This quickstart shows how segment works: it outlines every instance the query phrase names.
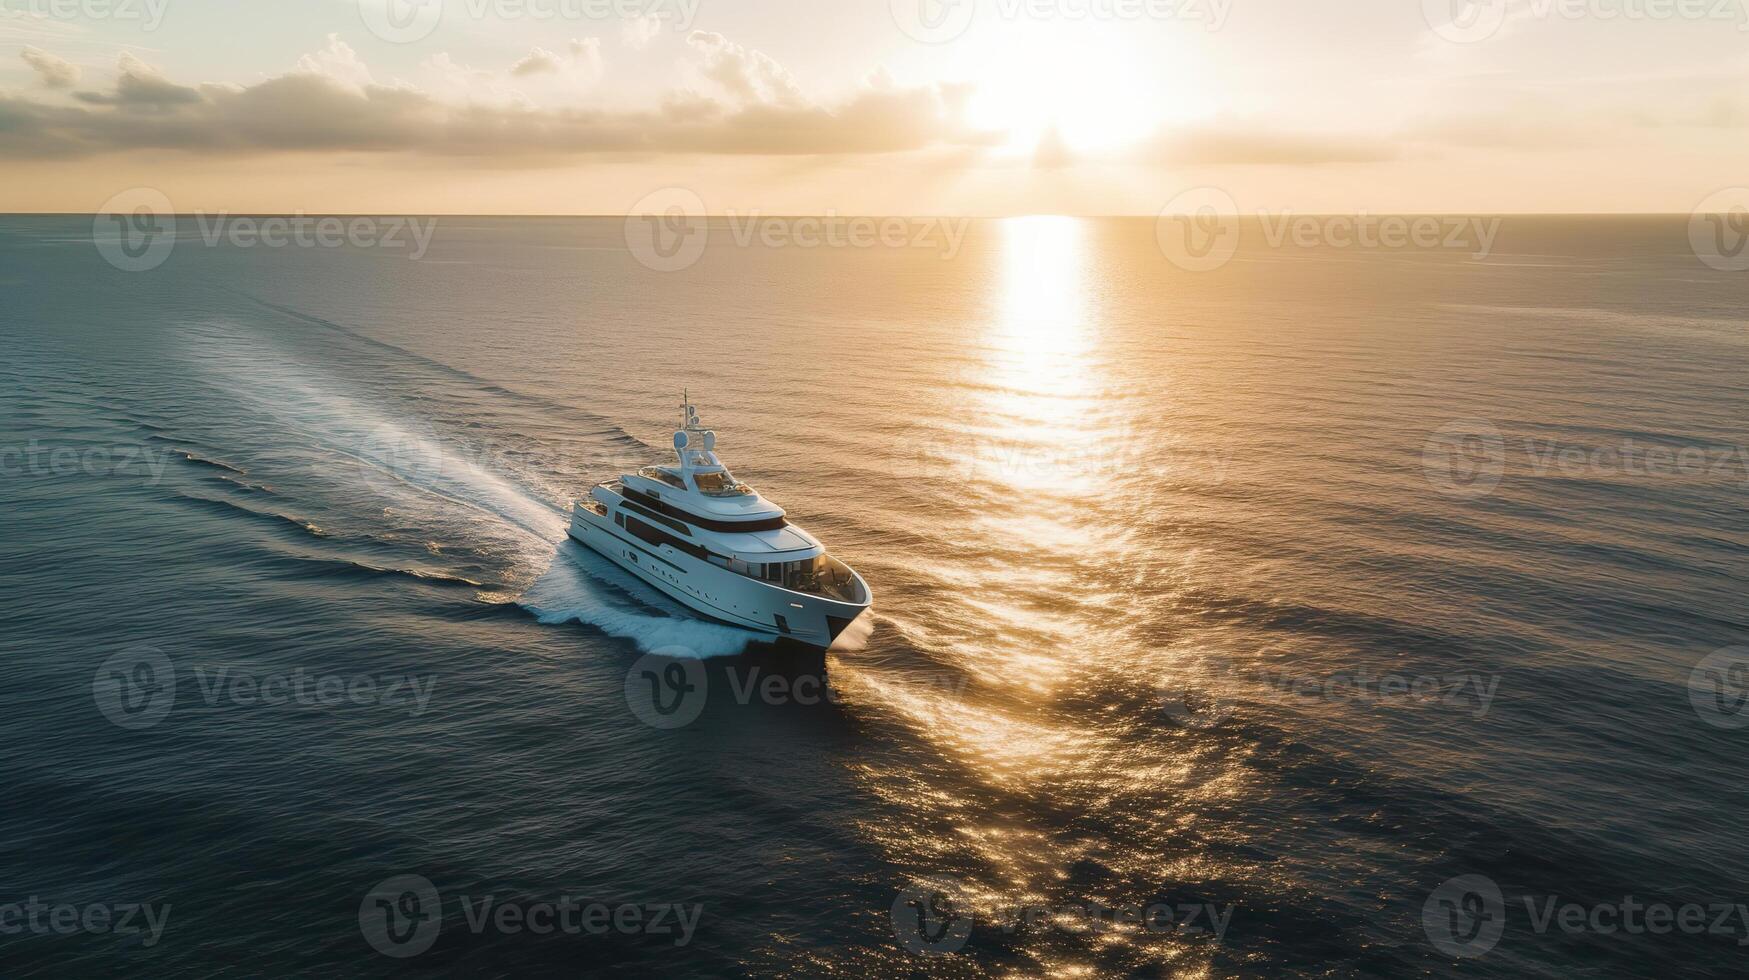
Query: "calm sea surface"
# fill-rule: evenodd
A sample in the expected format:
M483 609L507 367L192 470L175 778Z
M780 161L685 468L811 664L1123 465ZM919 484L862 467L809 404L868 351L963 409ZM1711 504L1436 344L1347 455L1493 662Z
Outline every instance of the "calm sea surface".
M91 218L0 218L0 975L306 974L952 976L1738 976L1749 959L1744 687L1749 531L1749 273L1713 271L1690 252L1686 219L1506 219L1485 261L1464 250L1270 246L1256 227L1230 263L1198 273L1167 261L1151 221L1032 218L972 223L956 247L940 229L903 248L798 247L715 224L696 263L667 273L637 261L620 220L439 218L428 250L210 245L192 220L156 269L124 272L94 247ZM877 598L869 633L815 663L688 615L565 538L568 503L617 473L662 459L684 385L733 468L865 575ZM1707 907L1704 929L1606 930L1624 906ZM157 935L115 922L135 902L160 916ZM594 929L535 926L595 906Z

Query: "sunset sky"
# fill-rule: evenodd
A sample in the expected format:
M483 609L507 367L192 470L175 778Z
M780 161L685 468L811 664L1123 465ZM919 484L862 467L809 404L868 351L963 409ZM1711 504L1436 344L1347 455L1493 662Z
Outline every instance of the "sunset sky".
M0 0L0 211L97 211L113 194L142 185L163 190L179 210L623 214L656 189L693 189L713 212L916 214L1154 214L1184 189L1214 184L1250 208L1308 211L1687 211L1715 190L1749 180L1749 24L1742 0L1482 0L1325 0L497 0L301 0Z

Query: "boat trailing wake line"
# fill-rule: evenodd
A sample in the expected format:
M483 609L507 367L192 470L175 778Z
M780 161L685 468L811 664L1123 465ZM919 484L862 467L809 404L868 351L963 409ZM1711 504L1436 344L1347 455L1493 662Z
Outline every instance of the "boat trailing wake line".
M758 636L750 632L688 616L654 615L613 601L601 585L609 583L617 585L623 574L578 545L567 541L559 546L553 565L524 592L517 603L543 624L577 622L596 627L608 635L632 641L644 652L659 652L668 656L705 658L736 655ZM656 602L663 601L652 591L647 595ZM635 588L635 583L627 582L623 589Z
M314 443L315 447L356 464L357 484L389 499L416 497L441 500L477 511L548 545L563 538L565 522L562 506L539 498L502 475L503 467L470 458L465 450L445 442L430 424L395 419L381 408L293 370L276 349L227 333L219 337L203 330L200 345L191 351L191 356L226 393Z
M328 457L347 461L346 487L395 504L438 508L425 518L450 523L462 516L457 530L476 538L480 520L514 541L520 572L506 576L506 581L534 581L515 602L542 623L579 622L634 643L642 650L705 657L739 654L755 635L730 626L657 612L667 601L651 591L643 606L629 599L650 591L568 542L564 507L521 485L515 469L494 459L474 458L465 444L441 437L430 423L396 418L378 406L301 372L269 345L221 329L200 331L200 342L189 355L219 388L248 407L249 412L297 434ZM593 570L580 563L592 561L601 566Z
M336 322L234 290L226 290L232 294L286 317L331 331L358 343L388 353L399 359L420 364L431 370L467 383L471 387L499 397L541 408L548 412L560 412L598 428L597 435L628 448L647 449L651 447L611 420L566 404L507 387L443 362L369 336L359 331Z
M385 480L414 493L434 497L480 512L543 542L554 543L563 533L564 513L557 505L541 500L490 468L453 451L427 426L379 421L357 442L337 451L366 466L363 481L378 490L394 490Z

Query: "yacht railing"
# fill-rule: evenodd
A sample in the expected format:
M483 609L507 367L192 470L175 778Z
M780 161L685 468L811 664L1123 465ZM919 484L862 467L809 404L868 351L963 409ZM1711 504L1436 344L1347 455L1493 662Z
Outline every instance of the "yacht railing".
M707 496L716 497L728 497L746 495L750 495L755 492L752 486L738 482L720 489L714 490L708 490L701 487L699 492Z
M638 470L638 475L657 481L681 490L687 490L688 488L683 479L678 475L656 466L646 466Z
M846 602L862 602L858 581L850 568L842 562L826 554L807 560L783 563L783 576L776 584L793 591L820 596Z
M802 594L814 595L852 603L867 601L864 589L852 570L841 561L826 555L795 561L760 564L711 555L709 560L744 577Z
M801 576L793 583L785 586L795 591L817 595L845 602L862 602L863 598L858 582L851 570L840 562L832 561L833 567Z

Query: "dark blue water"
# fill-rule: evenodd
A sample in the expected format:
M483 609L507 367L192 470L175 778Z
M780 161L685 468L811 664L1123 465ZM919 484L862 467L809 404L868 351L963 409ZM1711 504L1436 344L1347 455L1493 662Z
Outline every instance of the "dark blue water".
M961 251L760 247L716 233L696 266L663 274L634 260L618 220L442 218L426 256L379 249L210 246L190 227L162 266L128 273L104 261L87 218L0 219L0 773L0 975L307 974L957 976L1737 976L1749 945L1743 707L1749 531L1749 278L1697 262L1680 219L1507 219L1494 255L1258 246L1214 272L1190 273L1163 258L1152 221L1023 220L974 224ZM566 506L595 482L661 458L680 387L689 385L731 466L865 575L877 596L872 633L817 659L694 619L564 538ZM1669 909L1663 930L1606 928L1633 904ZM576 929L530 927L568 908ZM1705 927L1670 926L1697 905Z

